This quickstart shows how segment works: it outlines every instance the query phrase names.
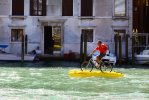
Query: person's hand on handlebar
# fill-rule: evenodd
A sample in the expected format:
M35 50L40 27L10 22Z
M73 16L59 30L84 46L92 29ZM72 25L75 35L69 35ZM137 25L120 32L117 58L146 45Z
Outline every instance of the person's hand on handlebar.
M92 56L92 53L91 53L87 56Z

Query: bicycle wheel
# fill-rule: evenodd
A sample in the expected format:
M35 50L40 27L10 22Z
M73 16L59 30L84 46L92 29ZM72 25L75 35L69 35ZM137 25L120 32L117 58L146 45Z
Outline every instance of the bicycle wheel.
M100 66L100 69L102 72L107 71L111 72L113 68L110 63L111 62L102 62Z
M81 64L81 69L82 71L87 70L89 70L91 72L93 68L93 66L91 62L91 60L87 61L89 62L85 61Z

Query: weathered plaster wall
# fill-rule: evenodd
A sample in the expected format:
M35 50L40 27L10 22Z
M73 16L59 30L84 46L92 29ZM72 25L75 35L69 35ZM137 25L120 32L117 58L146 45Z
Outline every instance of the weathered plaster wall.
M0 0L0 15L3 15L1 16L5 15L9 15L10 13L10 7L9 3L10 5L10 0Z
M114 4L113 0L93 0L95 1L94 4L94 15L100 17L98 16L103 17L111 17L113 13L113 2Z
M7 52L15 53L19 53L20 51L20 44L16 43L16 44L10 42L10 29L14 27L20 27L20 26L24 28L24 32L28 37L28 52L34 49L38 46L40 46L43 52L43 42L44 24L43 26L41 22L39 22L39 18L43 17L44 18L48 18L46 17L53 19L53 18L58 19L66 19L66 20L63 27L62 28L62 53L67 53L70 51L76 52L80 53L80 41L81 29L85 27L88 28L93 28L94 30L94 38L92 43L88 43L88 53L95 47L96 43L97 40L100 39L109 44L110 44L110 48L111 52L114 52L114 37L113 26L120 27L126 27L127 29L127 33L131 35L132 25L132 0L128 0L128 5L127 9L128 15L128 19L122 20L117 19L113 19L113 10L114 0L94 0L93 16L95 16L96 17L92 20L82 20L77 16L80 16L80 0L74 0L73 15L75 16L61 16L61 2L58 1L60 0L48 0L47 5L47 17L43 16L29 16L30 14L29 8L30 10L29 0L24 0L25 2L24 9L25 7L24 14L25 18L23 19L14 19L10 17L11 13L11 0L0 0L0 43L6 42L5 43L11 45L7 48ZM9 9L4 9L6 7Z

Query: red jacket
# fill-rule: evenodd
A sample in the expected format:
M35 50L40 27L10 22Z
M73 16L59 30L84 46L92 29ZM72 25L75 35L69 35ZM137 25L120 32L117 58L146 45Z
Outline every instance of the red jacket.
M96 49L97 50L102 54L105 54L108 48L106 44L101 44L101 46L97 46Z

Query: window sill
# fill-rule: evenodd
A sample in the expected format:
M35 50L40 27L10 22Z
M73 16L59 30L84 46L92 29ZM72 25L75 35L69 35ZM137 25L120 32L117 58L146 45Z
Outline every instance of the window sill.
M124 20L128 20L129 19L128 16L114 16L112 17L114 20L119 19Z
M8 16L12 19L26 19L27 17L28 16L23 16L22 14L22 16L10 15Z
M95 16L78 16L79 19L88 19L92 20L95 19Z
M23 42L19 41L10 41L10 44L21 44Z

